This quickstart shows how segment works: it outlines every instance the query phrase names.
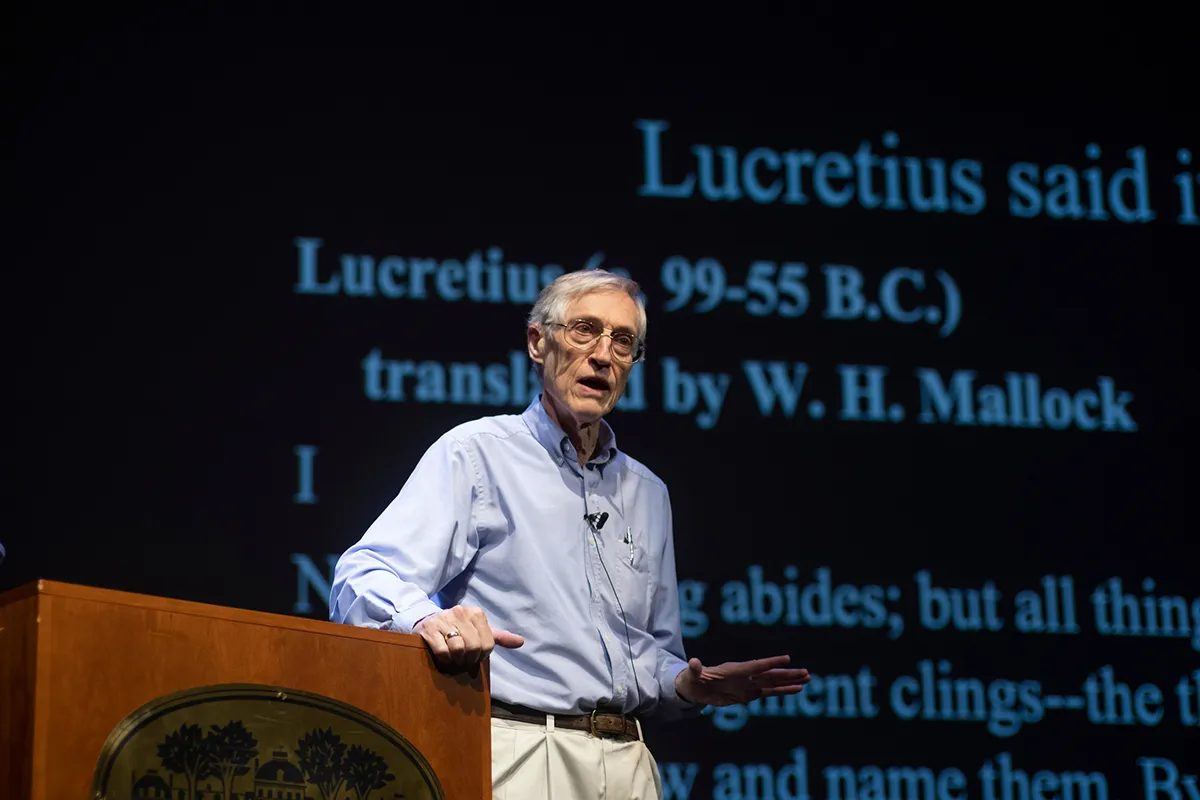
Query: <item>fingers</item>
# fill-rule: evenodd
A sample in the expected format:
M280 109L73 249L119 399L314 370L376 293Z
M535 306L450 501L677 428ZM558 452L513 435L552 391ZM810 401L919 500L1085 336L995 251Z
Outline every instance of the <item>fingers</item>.
M449 654L448 659L451 664L459 666L469 663L469 657L471 632L457 627L451 623L442 633Z
M466 650L463 663L474 664L488 657L491 653L494 646L493 638L485 614L481 609L460 607L456 607L465 639Z
M727 675L753 676L775 670L790 663L790 655L782 655L772 657L743 662L739 662L724 664L720 667Z
M428 646L439 668L451 670L467 668L489 657L497 643L507 647L521 647L524 643L524 638L514 633L501 629L493 631L483 610L478 608L456 606L421 620L413 631L421 636Z
M802 693L804 686L812 679L807 669L775 669L752 677L751 681L760 689L761 696L778 696Z
M781 686L795 684L801 685L808 683L811 679L810 673L805 669L786 670L782 669L776 669L753 676L752 680L759 685L765 687Z
M449 609L425 618L414 628L414 633L418 633L429 648L438 667L445 671L467 663L467 657L469 632L465 633L457 609Z
M437 665L443 668L450 666L453 662L451 658L449 644L445 635L451 628L444 622L444 612L424 618L414 629L415 633L419 634L429 648Z
M781 655L772 657L743 662L741 666L744 673L760 673L782 667L790 663L790 655Z
M462 640L462 650L455 663L462 666L468 666L478 663L486 654L490 654L492 647L491 637L484 612L480 609L456 606L449 611L461 636L453 638Z

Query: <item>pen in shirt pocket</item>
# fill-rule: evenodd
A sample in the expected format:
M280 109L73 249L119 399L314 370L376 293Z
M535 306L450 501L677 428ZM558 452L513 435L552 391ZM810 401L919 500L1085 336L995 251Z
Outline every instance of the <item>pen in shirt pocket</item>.
M634 563L634 545L631 527L627 527L625 541L628 545L629 549L629 562L632 567Z

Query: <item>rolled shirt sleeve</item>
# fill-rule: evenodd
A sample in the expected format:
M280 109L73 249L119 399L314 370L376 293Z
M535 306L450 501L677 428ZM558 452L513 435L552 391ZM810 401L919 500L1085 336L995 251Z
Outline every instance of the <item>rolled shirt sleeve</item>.
M336 565L331 585L330 614L331 621L410 633L419 621L442 610L432 598L450 581L464 570L480 547L474 509L481 492L479 473L466 449L450 435L444 435L425 452L402 489L358 541L342 554Z

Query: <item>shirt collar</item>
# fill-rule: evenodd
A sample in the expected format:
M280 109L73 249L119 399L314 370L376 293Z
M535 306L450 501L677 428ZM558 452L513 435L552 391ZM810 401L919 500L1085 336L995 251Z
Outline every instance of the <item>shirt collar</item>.
M542 403L542 395L538 392L521 416L534 436L560 465L565 462L579 464L576 451L568 436L548 415ZM607 422L601 418L600 423L601 428L596 450L588 465L603 466L610 462L618 453L615 434Z

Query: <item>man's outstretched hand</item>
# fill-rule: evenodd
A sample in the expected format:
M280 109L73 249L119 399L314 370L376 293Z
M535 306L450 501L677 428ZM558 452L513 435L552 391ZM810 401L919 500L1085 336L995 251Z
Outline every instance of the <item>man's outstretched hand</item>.
M413 628L413 632L421 636L431 651L434 659L440 669L451 672L463 670L487 658L496 646L511 648L521 647L525 642L522 636L505 630L491 627L483 610L471 607L456 606L424 618Z
M714 667L705 667L697 657L690 659L688 666L677 675L675 682L676 691L684 700L701 705L724 706L746 703L761 697L799 693L811 678L807 669L785 669L791 656L783 655L744 662L726 662Z

